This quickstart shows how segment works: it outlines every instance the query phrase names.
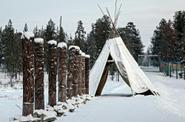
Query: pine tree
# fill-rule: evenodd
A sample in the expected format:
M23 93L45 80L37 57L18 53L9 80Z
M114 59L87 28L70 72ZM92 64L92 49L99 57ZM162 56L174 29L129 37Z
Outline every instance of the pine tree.
M184 54L185 55L184 53L183 55L183 51L185 54L185 50L184 45L185 47L184 41L185 25L185 11L178 11L175 13L174 20L174 26L176 34L176 38L177 38L176 42L175 47L176 60L180 60L178 61L182 60L183 56L185 58Z
M96 21L95 26L95 30L94 37L96 45L96 52L95 56L96 55L95 57L97 58L101 51L106 41L110 36L110 34L112 30L111 29L111 21L109 17L105 15L104 16Z
M162 61L168 62L176 60L175 59L175 45L176 41L175 43L176 37L175 30L173 29L173 25L171 21L169 19L168 23L165 19L162 19L159 24L159 25L154 32L154 34L152 38L152 54L155 54L160 55Z
M16 72L16 66L17 62L15 54L16 54L18 49L16 47L17 43L16 45L17 42L15 40L14 29L11 21L10 19L7 26L6 24L4 31L3 29L2 37L2 41L4 46L2 50L3 50L3 54L5 62L5 67L10 76L10 80L11 86L13 85L12 82L12 78L15 76Z
M2 28L0 26L0 68L3 62L3 49L2 36Z
M143 53L143 47L144 47L141 41L141 39L140 34L138 29L136 29L136 27L133 22L129 22L125 28L119 28L118 31L120 34L120 35L126 46L132 55L135 59L137 62L138 60L138 55L144 54Z
M28 31L28 27L26 22L24 28L23 32L27 32Z
M82 21L80 21L82 20L78 21L78 24L77 29L75 33L75 37L74 42L75 45L79 46L82 51L85 51L85 42L86 36L85 38L86 34L86 33L84 29Z
M57 34L57 39L58 43L61 42L65 42L65 35L64 31L62 27L62 17L60 17L60 19L59 32Z

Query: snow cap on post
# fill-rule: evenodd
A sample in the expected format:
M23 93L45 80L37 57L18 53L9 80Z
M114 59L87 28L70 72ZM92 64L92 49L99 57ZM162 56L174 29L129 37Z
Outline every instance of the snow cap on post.
M90 58L90 55L86 54L85 53L85 58Z
M56 47L61 48L67 48L67 44L65 42L61 42L57 44L59 45Z
M43 38L35 38L34 41L36 43L43 44L44 42Z
M27 38L25 39L31 40L29 39L34 37L34 34L31 32L24 32L22 35L21 39Z
M69 50L73 49L73 48L80 51L80 47L78 46L71 45L69 48Z
M47 44L52 45L57 45L57 41L53 40L51 40L47 42L49 43Z

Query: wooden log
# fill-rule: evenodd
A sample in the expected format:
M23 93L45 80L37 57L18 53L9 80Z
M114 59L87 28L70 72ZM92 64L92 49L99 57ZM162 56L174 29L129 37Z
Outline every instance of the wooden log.
M34 43L34 51L35 59L34 57L35 61L35 109L44 109L44 47L43 43L44 45L44 40L41 38L35 38Z
M23 110L22 115L25 116L30 115L28 114L33 114L33 110L34 96L34 75L33 77L34 69L34 60L33 45L34 35L32 34L24 33L22 37L22 42L23 64Z
M48 50L49 48L48 52L49 51L48 59L49 63L48 61L49 67L49 77L48 75L49 81L49 88L48 92L49 96L49 101L48 99L49 103L47 103L51 106L57 105L56 104L56 73L57 75L56 68L57 70L56 65L57 67L56 63L57 64L56 60L57 62L56 53L56 48L57 42L54 40L50 40L48 43Z
M85 94L89 94L89 80L90 66L90 57L88 56L86 56L85 61Z
M67 76L66 77L67 73L67 47L66 43L62 42L58 44L58 101L63 102L67 101L66 100L66 92L67 94L66 90Z

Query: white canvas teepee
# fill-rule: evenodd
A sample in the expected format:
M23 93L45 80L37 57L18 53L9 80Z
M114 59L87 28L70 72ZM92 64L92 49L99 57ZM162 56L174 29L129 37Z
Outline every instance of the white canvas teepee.
M99 85L100 85L100 82L108 60L109 56L111 56L115 63L119 72L126 83L132 90L134 93L143 94L149 91L150 91L151 94L157 94L157 93L150 81L144 73L140 68L137 63L128 50L125 45L121 37L117 37L112 39L107 40L98 58L90 72L90 81L89 86L90 94L92 95L96 95L97 90Z

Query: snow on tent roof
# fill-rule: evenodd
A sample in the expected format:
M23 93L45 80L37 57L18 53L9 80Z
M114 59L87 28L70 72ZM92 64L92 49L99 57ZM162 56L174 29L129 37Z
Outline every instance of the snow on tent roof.
M58 42L58 47L61 48L67 48L67 44L64 42L60 42L59 44Z
M89 81L89 91L91 95L96 95L97 90L98 91L102 91L102 87L99 90L99 86L102 86L102 83L101 81L107 64L108 59L111 55L111 57L114 61L115 64L123 79L126 83L132 90L134 92L140 94L151 92L151 94L157 94L157 92L153 86L148 78L140 68L137 63L128 50L125 45L121 37L116 37L118 38L115 38L107 40L102 50L93 67L90 72ZM105 79L103 82L106 82Z
M31 40L29 39L34 37L34 34L31 32L24 32L22 35L21 39L22 37L22 39L25 38L29 40Z
M53 40L51 40L47 42L49 43L47 44L53 45L57 45L57 41Z
M44 42L43 38L36 38L35 37L34 42L37 43L43 44Z

